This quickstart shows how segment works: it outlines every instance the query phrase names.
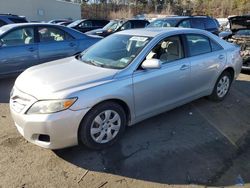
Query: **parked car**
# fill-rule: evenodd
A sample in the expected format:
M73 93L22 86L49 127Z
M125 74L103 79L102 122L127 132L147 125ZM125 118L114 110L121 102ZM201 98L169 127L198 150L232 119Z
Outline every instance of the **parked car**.
M220 34L219 33L219 28L220 26L217 20L211 17L207 16L172 16L170 17L169 17L157 19L151 22L148 26L149 27L178 27L191 28L195 28L199 29L206 30L216 35Z
M240 46L241 48L241 54L243 58L243 64L242 69L245 70L250 70L250 16L248 15L244 16L237 16L229 17L230 29L232 31L224 32L224 37L222 34L221 37L229 42L233 43Z
M101 37L93 37L85 35L79 32L63 26L49 24L29 23L24 24L14 24L6 25L0 28L0 77L9 76L13 74L17 74L29 67L35 65L49 61L66 57L82 52L84 50L101 39Z
M77 20L67 26L68 27L75 29L83 33L96 29L102 28L107 24L110 22L106 20L101 20L87 19L83 19L81 20Z
M120 20L112 20L105 26L101 29L91 30L93 31L86 32L86 34L91 35L97 35L105 37L113 33L123 30L129 29L142 28L146 27L149 23L147 20L142 20L130 19L128 20L122 19Z
M224 99L228 93L232 82L240 74L242 60L239 52L240 48L233 45L206 31L194 29L177 28L161 29L148 29L138 29L121 31L103 39L78 56L68 58L45 64L32 67L22 73L17 79L11 93L10 104L11 113L18 131L29 141L42 147L53 149L63 148L81 143L93 149L101 149L112 145L123 133L127 125L131 125L150 117L207 95L213 100L220 101Z
M11 14L0 14L0 27L1 27L8 24L19 23L26 23L28 22L24 16L20 16Z

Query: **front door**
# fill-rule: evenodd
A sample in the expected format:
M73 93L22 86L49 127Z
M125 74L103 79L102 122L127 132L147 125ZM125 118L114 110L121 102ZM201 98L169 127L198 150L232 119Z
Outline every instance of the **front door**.
M148 116L153 115L166 110L174 106L183 102L189 97L191 92L189 87L190 83L190 63L184 58L184 54L182 44L179 36L175 36L166 38L156 45L148 55L146 58L147 59L155 58L161 60L163 66L159 69L151 70L138 70L134 73L133 78L134 91L135 109L137 118L143 118L144 116Z

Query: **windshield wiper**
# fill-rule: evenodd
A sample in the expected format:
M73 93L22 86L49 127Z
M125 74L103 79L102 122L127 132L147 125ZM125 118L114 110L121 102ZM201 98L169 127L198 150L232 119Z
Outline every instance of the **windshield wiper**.
M89 64L100 67L104 67L104 65L96 62L97 61L91 60L87 60L89 61L83 60L82 61L84 62L88 64Z

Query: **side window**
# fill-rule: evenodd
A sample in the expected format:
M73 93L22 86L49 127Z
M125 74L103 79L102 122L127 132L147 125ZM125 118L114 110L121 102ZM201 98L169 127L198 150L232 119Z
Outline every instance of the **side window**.
M34 43L34 32L33 28L21 28L23 29L18 29L10 32L2 38L1 37L2 46L11 46L22 45L26 45Z
M208 38L208 37L202 35L192 34L188 34L190 35L186 35L187 42L189 50L189 54L190 56L194 56L203 54L208 53L212 51L210 46L210 42Z
M205 28L204 21L201 19L194 18L196 19L192 19L192 28L203 29L204 31Z
M92 21L88 20L84 21L78 26L84 28L88 27L92 27L93 26Z
M9 18L9 20L10 20L14 23L27 23L27 20L24 18Z
M40 41L41 42L55 42L71 40L74 39L71 36L62 30L52 27L39 27L38 30Z
M181 22L178 27L187 28L191 28L191 25L190 20L185 20L181 21Z
M212 40L210 40L210 44L211 44L212 51L218 51L223 49L218 43Z
M124 23L122 27L121 26L121 30L131 29L132 27L132 23L128 21L129 22Z
M0 27L3 27L1 26L6 25L6 23L4 21L0 20Z
M210 29L217 28L215 21L211 19L205 19L205 23L206 29Z
M163 64L166 63L180 59L184 58L184 56L182 44L179 36L171 36L173 37L169 37L163 40L156 45L147 56L146 59L152 59L152 58L161 60Z

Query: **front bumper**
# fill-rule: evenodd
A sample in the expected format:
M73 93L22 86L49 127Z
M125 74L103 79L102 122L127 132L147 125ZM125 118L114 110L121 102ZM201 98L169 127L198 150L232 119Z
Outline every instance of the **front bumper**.
M14 120L16 126L20 134L26 139L30 142L39 146L50 149L59 149L79 144L78 143L78 129L81 121L84 116L87 112L87 109L75 111L70 110L70 109L63 111L51 114L42 114L28 115L21 113L16 112L14 109L10 108L11 114ZM46 135L50 139L45 141L40 139L40 135Z

